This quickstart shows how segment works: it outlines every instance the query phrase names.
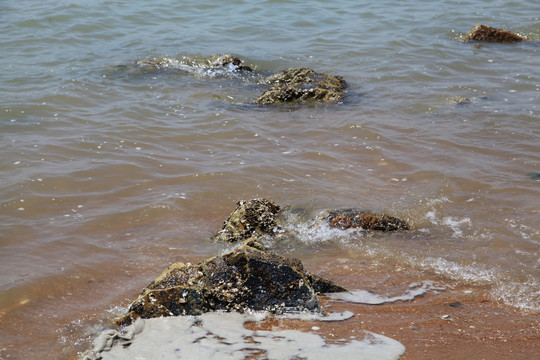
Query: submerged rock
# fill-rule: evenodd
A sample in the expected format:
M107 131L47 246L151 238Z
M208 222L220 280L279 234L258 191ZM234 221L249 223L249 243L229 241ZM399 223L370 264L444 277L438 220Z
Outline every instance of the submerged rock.
M517 42L524 41L524 38L512 32L505 30L496 28L489 26L478 24L473 27L472 29L465 37L466 40L482 41L487 42L495 42L504 43Z
M136 63L141 69L146 71L170 69L182 70L186 70L190 68L197 69L209 69L224 68L231 71L252 71L251 67L244 65L242 60L239 58L229 54L223 54L219 55L215 55L207 58L198 58L184 57L180 58L168 57L156 57L137 61Z
M215 66L230 67L234 70L245 71L252 71L252 68L243 64L243 62L240 58L227 54L223 55L216 55L211 57L207 60L210 66Z
M209 259L195 265L179 263L173 265L147 287L131 305L128 314L116 321L118 325L130 324L134 319L186 315L197 315L210 311L221 310L243 312L250 310L262 310L274 313L281 313L289 311L321 311L316 294L323 292L340 292L346 290L330 281L308 273L298 259L287 258L272 254L247 246L226 253Z
M382 231L385 232L403 230L409 230L409 226L405 221L391 216L355 209L350 209L332 210L325 213L322 218L327 222L330 227L337 228L343 230L351 228L360 228L366 230Z
M308 68L300 67L302 68L290 68L269 76L263 82L272 86L254 101L263 105L279 104L308 101L327 102L337 102L341 100L345 92L345 82L343 78L339 76L332 76L316 72Z
M449 101L450 103L457 106L466 106L471 104L472 102L469 98L463 97L453 97L449 99Z
M278 222L278 217L281 210L278 205L269 200L263 199L253 199L246 201L241 201L237 203L237 207L225 221L223 227L213 238L214 241L231 242L231 243L245 240L252 237L259 238L267 236L272 236L282 230Z

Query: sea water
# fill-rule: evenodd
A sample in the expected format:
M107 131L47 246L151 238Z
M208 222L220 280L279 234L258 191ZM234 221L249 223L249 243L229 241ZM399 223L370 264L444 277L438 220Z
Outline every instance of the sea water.
M313 216L299 217L290 224L297 234L290 243L276 245L276 251L302 259L307 267L325 268L316 257L326 256L353 265L358 261L396 264L435 275L442 283L449 281L488 288L491 299L525 311L540 312L539 218L540 126L540 6L539 2L487 1L267 1L52 1L4 0L0 5L0 257L0 358L71 358L114 318L117 307L127 306L137 293L173 261L197 262L220 251L207 239L217 231L238 200L263 197L301 209ZM133 64L140 60L162 57L176 58L179 64L192 64L211 55L232 53L262 75L302 65L323 73L344 76L349 91L341 103L324 106L268 108L250 103L263 91L252 76L187 66L161 71L134 71ZM409 221L413 230L395 235L374 235L352 230L336 231L316 221L321 210L352 207L382 211ZM468 43L461 39L477 22L508 29L525 36L529 41L513 44Z

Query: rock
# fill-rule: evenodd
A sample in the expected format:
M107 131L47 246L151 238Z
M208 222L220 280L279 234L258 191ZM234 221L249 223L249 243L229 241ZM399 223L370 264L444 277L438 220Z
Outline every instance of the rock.
M311 69L302 67L303 68L292 68L284 70L272 75L268 76L263 82L272 86L254 101L263 105L291 103L308 101L325 102L337 102L342 99L345 92L345 82L343 78L338 76L331 76L316 72Z
M271 201L264 199L253 199L246 201L241 201L237 203L237 207L225 221L223 227L213 238L214 241L227 242L234 242L243 241L250 238L263 238L267 236L273 236L280 231L281 227L278 223L278 217L281 210L279 206Z
M404 221L394 217L356 209L351 209L331 210L324 213L322 217L324 221L326 221L330 227L337 228L343 230L351 228L361 228L365 230L370 230L387 232L401 230L409 230L409 225Z
M198 315L205 312L219 310L243 312L250 310L262 310L280 314L288 311L301 312L305 311L318 312L322 311L315 293L328 292L341 292L346 290L330 281L308 273L298 259L287 258L272 254L247 246L240 248L204 261L196 265L178 263L173 265L147 287L131 305L127 314L115 322L119 325L126 325L139 318L187 315Z
M230 67L234 70L245 71L252 71L252 68L243 64L242 60L237 57L231 55L228 54L224 55L216 55L208 59L209 66L215 66Z
M464 305L463 303L459 302L452 302L454 303L450 303L447 305L454 308L458 308Z
M250 72L253 70L248 66L244 65L241 59L232 55L226 54L222 55L216 55L206 58L196 58L184 57L180 58L168 57L156 57L137 61L136 64L144 71L171 69L181 70L194 69L205 69L226 68L231 71L246 71Z
M489 26L479 24L474 26L470 32L466 35L465 40L471 40L489 42L497 42L502 43L519 42L525 40L524 38L512 32L505 30L496 28Z
M469 98L461 97L453 97L449 99L450 103L454 104L454 105L463 107L471 104L472 103L470 99Z
M253 243L249 245L262 250L266 247L262 241L270 238L280 240L293 236L285 229L291 220L287 216L290 211L282 213L281 208L272 201L264 199L253 199L251 200L238 202L237 207L225 221L222 229L211 239L218 242L233 243L249 240ZM344 230L351 228L361 228L365 230L386 232L400 230L409 230L409 226L405 221L387 215L351 208L353 209L329 210L324 211L317 217L328 223L330 227L337 228ZM298 208L291 211L301 211Z

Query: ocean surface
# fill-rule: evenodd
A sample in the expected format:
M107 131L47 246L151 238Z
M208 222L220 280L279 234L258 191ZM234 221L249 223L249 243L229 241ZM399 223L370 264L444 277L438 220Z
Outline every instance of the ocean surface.
M345 0L323 1L99 1L3 0L0 4L0 328L0 359L71 359L90 345L90 340L152 280L174 261L198 262L224 249L208 241L240 200L261 197L316 213L321 210L353 207L381 211L407 220L414 230L392 235L376 235L355 231L331 231L302 218L290 225L299 234L294 242L277 246L280 253L300 258L307 267L324 271L325 264L375 264L423 272L443 283L457 283L489 290L490 299L527 312L540 313L540 1L359 1ZM339 104L277 107L261 107L251 103L265 88L257 83L257 76L300 65L345 78L349 92ZM529 41L513 44L470 43L461 39L478 22L523 34ZM217 54L234 54L255 70L252 75L203 65L204 59ZM160 70L147 70L136 65L141 59L171 57L171 66Z

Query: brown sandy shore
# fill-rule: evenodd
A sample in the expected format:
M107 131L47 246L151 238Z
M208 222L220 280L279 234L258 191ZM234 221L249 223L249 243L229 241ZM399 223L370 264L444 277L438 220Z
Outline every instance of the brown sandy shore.
M322 299L328 312L352 311L356 316L346 321L338 323L322 323L320 333L328 339L342 339L350 338L360 329L384 335L401 342L406 348L406 352L400 359L406 360L417 359L536 359L540 353L540 314L527 313L491 300L486 287L456 285L442 281L433 276L433 280L444 287L444 290L431 291L411 301L390 303L378 305L366 305L326 299ZM362 288L370 291L370 285L379 295L384 288L389 293L403 293L403 284L408 284L422 274L404 270L398 267L391 272L364 269L356 279L339 268L321 275L329 277L352 289L358 286L359 279L363 284Z
M292 329L315 332L330 341L359 338L364 330L387 336L400 342L407 348L401 359L535 359L540 352L540 314L526 313L491 299L488 286L466 285L455 284L436 275L392 265L333 258L327 262L314 257L304 263L310 271L333 280L350 289L364 289L380 295L393 296L404 294L412 282L427 280L433 281L441 287L413 300L376 305L356 304L322 297L321 302L327 312L351 311L355 314L353 318L340 322L324 322L293 320L277 320L271 317L262 322L246 324L247 328L269 330ZM102 298L89 314L84 314L84 307L75 306L73 302L86 301L82 299L66 298L61 309L57 307L59 303L55 301L55 310L60 311L53 321L41 322L39 313L52 310L44 307L20 309L0 316L0 325L11 328L8 338L3 338L0 359L80 359L79 353L85 351L91 345L86 341L79 341L81 335L79 331L67 336L67 343L58 338L64 335L58 331L61 323L95 323L95 317L104 313L105 303L128 305L127 299L134 298L139 290L132 282L126 285L122 294L104 296L111 288L105 287L92 294L96 300ZM38 324L50 330L37 330ZM4 334L9 328L2 328ZM126 296L126 291L134 294Z
M402 343L406 348L406 352L400 359L532 359L540 353L540 323L538 315L524 315L517 311L485 300L481 297L464 295L453 292L439 296L428 295L410 302L372 306L365 305L333 304L332 309L353 311L357 316L331 330L339 338L340 333L360 328L390 337ZM457 309L449 305L458 302L462 304Z
M453 292L445 295L428 295L410 302L380 305L352 305L348 303L330 304L327 309L333 311L352 311L356 314L352 319L338 323L316 323L320 330L316 332L328 339L352 339L361 329L384 335L399 341L406 347L406 352L400 359L406 360L417 359L535 359L540 353L540 323L538 315L527 315L506 307L487 301L475 296L461 295ZM271 322L251 324L250 329L298 329L304 331L311 331L312 323L291 320L287 322ZM463 304L457 309L448 305L457 301Z

